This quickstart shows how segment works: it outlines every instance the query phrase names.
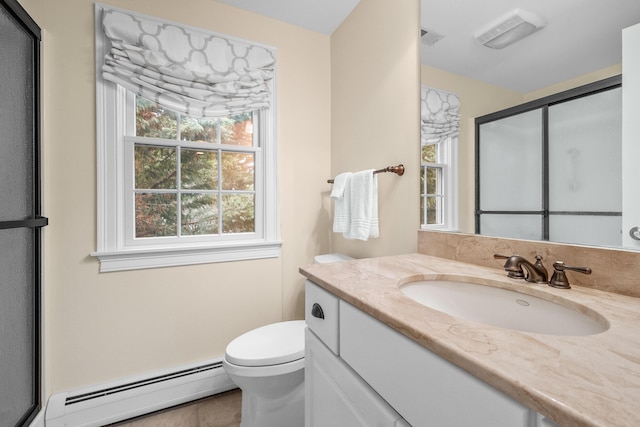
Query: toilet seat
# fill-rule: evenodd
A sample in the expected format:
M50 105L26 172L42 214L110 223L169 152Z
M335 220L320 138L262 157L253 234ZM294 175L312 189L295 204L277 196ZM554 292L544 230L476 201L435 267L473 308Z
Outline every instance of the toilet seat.
M232 364L225 357L223 360L223 367L226 373L240 377L271 377L288 374L299 370L303 370L305 366L305 359L301 358L291 362L274 365L262 366L243 366Z
M225 360L230 364L239 368L244 367L258 368L286 364L302 359L304 364L304 330L306 325L304 320L291 321L275 323L252 330L236 338L228 344L225 354Z

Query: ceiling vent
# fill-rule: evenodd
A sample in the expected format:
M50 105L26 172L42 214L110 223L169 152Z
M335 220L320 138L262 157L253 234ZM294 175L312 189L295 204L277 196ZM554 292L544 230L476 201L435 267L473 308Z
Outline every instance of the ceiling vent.
M421 28L421 40L422 44L429 46L433 46L436 43L445 37L445 36L434 31L425 28Z
M474 34L474 38L481 44L493 49L502 49L530 35L546 26L546 22L542 18L535 14L521 9L515 9L494 21L486 27Z

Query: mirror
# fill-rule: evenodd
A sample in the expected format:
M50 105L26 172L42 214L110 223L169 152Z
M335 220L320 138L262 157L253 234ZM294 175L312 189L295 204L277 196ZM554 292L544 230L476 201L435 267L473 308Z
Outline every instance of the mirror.
M422 41L421 46L421 85L457 94L460 98L461 116L458 154L459 210L459 231L469 233L475 232L475 118L600 80L622 74L622 29L640 22L640 4L635 0L621 0L616 10L597 0L569 0L561 2L554 0L488 0L481 3L470 0L452 3L447 0L421 0ZM514 44L501 49L494 49L483 46L473 38L517 8L535 13L547 23L544 27Z

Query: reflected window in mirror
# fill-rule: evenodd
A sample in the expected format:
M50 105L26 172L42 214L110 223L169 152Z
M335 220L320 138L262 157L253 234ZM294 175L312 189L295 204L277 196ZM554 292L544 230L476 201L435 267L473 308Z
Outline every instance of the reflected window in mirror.
M420 178L421 200L420 206L421 228L426 229L457 230L458 226L457 191L457 152L460 122L459 112L460 104L458 96L451 93L423 86L421 90L421 142L420 146L421 172Z
M616 77L558 94L476 119L476 233L493 236L603 246L620 246L622 221L622 120L621 78Z

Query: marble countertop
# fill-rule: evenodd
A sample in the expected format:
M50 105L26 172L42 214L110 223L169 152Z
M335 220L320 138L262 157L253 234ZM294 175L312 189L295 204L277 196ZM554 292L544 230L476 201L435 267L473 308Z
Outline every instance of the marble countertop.
M534 284L507 278L505 271L419 254L409 254L325 264L314 264L301 267L300 272L315 283L527 406L545 415L564 427L577 426L640 426L640 299L576 286L569 290L555 289L543 284ZM406 296L399 289L399 284L422 279L453 279L457 276L472 277L476 283L511 289L573 307L588 314L591 309L608 320L609 329L603 333L585 336L561 336L537 334L494 327L454 317L419 304Z

